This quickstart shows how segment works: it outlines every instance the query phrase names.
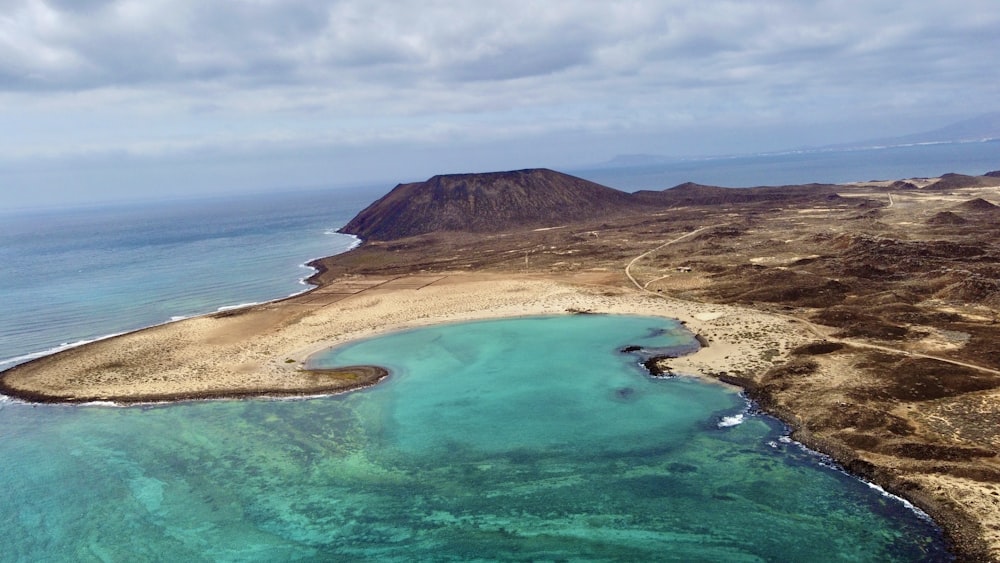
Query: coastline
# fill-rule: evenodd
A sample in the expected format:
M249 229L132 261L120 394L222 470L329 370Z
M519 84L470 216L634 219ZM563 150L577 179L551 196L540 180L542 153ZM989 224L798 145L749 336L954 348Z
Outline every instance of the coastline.
M176 322L262 305L274 303L306 294L315 289L319 284L316 280L325 270L321 263L324 259L343 254L358 248L363 242L360 238L354 235L336 232L336 234L351 239L350 244L335 254L308 259L297 266L310 271L305 275L300 275L295 281L302 289L272 297L264 297L257 301L235 302L229 299L230 303L204 309L174 314L165 319L155 320L146 325L123 329L119 331L102 334L86 335L77 340L53 345L47 348L4 358L0 356L0 374L15 367L99 341L110 339ZM0 395L5 394L2 377L0 377ZM323 234L331 234L335 232L332 228ZM45 402L44 398L34 402Z
M861 459L856 452L816 438L806 431L796 414L777 406L753 379L786 360L794 348L817 340L809 329L782 316L740 306L701 303L638 291L607 272L586 272L568 275L442 273L392 277L352 276L318 286L305 293L254 306L185 319L86 344L0 372L0 393L35 402L58 403L112 402L123 405L197 400L305 397L346 392L377 384L387 373L376 374L364 379L336 377L336 381L318 378L306 366L309 358L317 352L354 340L439 323L536 315L587 313L648 315L680 320L704 345L695 353L666 361L671 372L742 388L754 405L788 425L796 442L828 456L848 472L914 504L943 528L957 554L978 560L985 551L982 540L971 531L975 523L929 496L906 487L906 481ZM326 270L320 264L311 280L318 280Z
M942 530L957 561L995 561L990 555L991 547L977 531L980 523L970 515L957 510L935 495L921 490L893 467L882 467L865 460L857 451L815 435L806 428L803 420L792 411L777 404L769 392L750 378L722 375L719 380L740 388L751 403L762 412L779 420L788 427L790 438L807 450L828 458L834 462L839 469L888 495L900 499L920 516L928 518Z
M765 314L721 305L705 305L640 295L624 288L592 287L557 280L550 276L478 274L454 274L429 276L401 276L392 280L357 278L353 282L371 287L352 294L333 292L328 284L301 294L261 304L179 320L96 341L23 363L1 372L0 393L31 401L73 403L99 401L126 403L204 398L312 395L352 389L351 382L318 382L304 366L311 354L348 341L400 330L445 322L578 312L621 314L646 314L681 320L693 333L711 341L710 345L689 356L669 360L672 371L688 375L738 371L763 365L761 345L750 342L729 342L720 331L719 319L736 315L749 316L744 323L774 331L786 324L781 318L767 320ZM787 350L806 338L788 330Z

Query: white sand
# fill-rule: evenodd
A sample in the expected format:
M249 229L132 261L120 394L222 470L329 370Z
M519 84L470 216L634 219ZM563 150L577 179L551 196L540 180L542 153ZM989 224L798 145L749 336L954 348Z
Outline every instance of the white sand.
M99 342L16 369L7 375L8 386L64 397L128 398L142 396L230 392L234 394L297 390L307 393L318 384L302 367L311 354L347 341L423 325L479 319L567 313L571 311L618 314L654 315L679 319L711 344L694 355L670 361L672 370L693 375L760 371L783 359L790 348L810 338L783 318L743 308L687 302L615 287L572 284L544 277L472 274L400 278L331 303L322 290L280 302L258 306L231 316L194 318ZM359 278L354 283L355 290L373 285Z

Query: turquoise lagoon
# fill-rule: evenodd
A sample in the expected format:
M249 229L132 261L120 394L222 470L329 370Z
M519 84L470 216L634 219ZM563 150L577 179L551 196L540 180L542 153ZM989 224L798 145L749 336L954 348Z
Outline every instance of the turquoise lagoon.
M0 403L0 502L4 560L463 560L896 561L950 560L938 529L904 504L839 471L783 437L783 426L769 417L748 414L737 424L746 402L733 390L687 378L653 379L643 372L635 355L619 352L626 345L665 349L691 347L691 335L681 325L659 318L584 315L517 319L437 326L356 342L324 353L313 361L318 365L373 363L391 368L392 376L374 388L338 396L293 401L225 401L122 408L95 406L73 407Z

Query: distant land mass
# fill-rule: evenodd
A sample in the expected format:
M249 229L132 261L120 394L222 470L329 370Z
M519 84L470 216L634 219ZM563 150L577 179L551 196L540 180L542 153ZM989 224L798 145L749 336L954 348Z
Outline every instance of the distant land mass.
M661 155L651 154L624 154L617 155L608 161L598 164L597 167L615 168L624 167L622 168L648 166L674 163L680 160L678 158Z
M935 130L901 136L884 138L848 145L861 147L868 146L892 146L925 143L967 142L982 141L1000 139L1000 112L993 112L957 122Z
M760 154L781 154L787 152L816 152L904 146L922 144L980 142L1000 139L1000 112L993 112L956 122L937 129L905 135L810 147L802 147L785 151L772 151ZM591 167L595 169L610 168L628 168L667 165L684 161L697 160L701 158L712 159L746 155L722 155L698 157L679 157L656 154L635 153L637 154L621 154Z

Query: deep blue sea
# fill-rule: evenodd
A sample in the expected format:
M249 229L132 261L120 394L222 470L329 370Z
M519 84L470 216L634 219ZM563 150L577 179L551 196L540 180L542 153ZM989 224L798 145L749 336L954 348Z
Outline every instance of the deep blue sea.
M354 238L334 232L381 192L377 190L348 189L343 191L301 192L88 208L64 209L0 215L0 370L68 345L233 306L282 298L308 289L302 281L314 271L304 265L311 259L343 252L358 242Z
M400 376L376 390L311 401L243 401L128 408L26 405L0 397L0 535L6 539L0 560L170 560L172 554L195 560L272 560L363 557L406 559L412 548L431 559L440 547L453 559L490 558L489 545L508 558L574 558L574 552L589 558L687 560L701 552L731 560L774 560L798 550L811 560L947 559L939 533L899 502L823 466L822 460L780 440L781 425L750 414L734 430L722 431L716 422L741 412L739 397L695 382L655 385L627 366L588 376L584 395L539 401L585 381L553 380L543 389L525 388L524 410L491 401L485 385L458 388L455 395L417 396L411 387L432 388L433 377L458 374L454 358L508 357L517 347L517 326L508 326L483 349L474 341L417 349L442 351L430 375ZM0 370L68 345L241 304L277 299L305 290L306 261L347 250L357 241L334 231L391 186L381 188L303 192L16 213L0 210ZM662 189L686 181L732 186L887 179L955 172L977 174L1000 168L1000 142L715 159L577 173L618 189ZM618 338L632 330L610 325L585 342L575 336L580 353L595 351L594 365L622 361L613 354ZM600 406L645 414L583 420L580 415ZM774 526L766 534L743 533L757 521L754 510L762 511ZM492 378L511 377L498 362L476 363ZM374 361L401 343L365 344ZM702 406L670 414L677 396ZM456 424L481 412L485 417L465 433ZM821 510L783 512L794 500ZM683 418L673 432L656 418ZM710 516L693 524L683 516L702 510ZM569 428L548 436L545 420ZM574 344L563 337L547 345L565 350ZM787 543L797 533L809 534L809 542ZM424 369L395 363L397 373ZM415 434L402 431L415 423L427 429ZM581 434L574 421L600 431ZM742 524L726 528L727 514ZM560 452L549 457L546 439ZM831 495L812 503L821 489Z

